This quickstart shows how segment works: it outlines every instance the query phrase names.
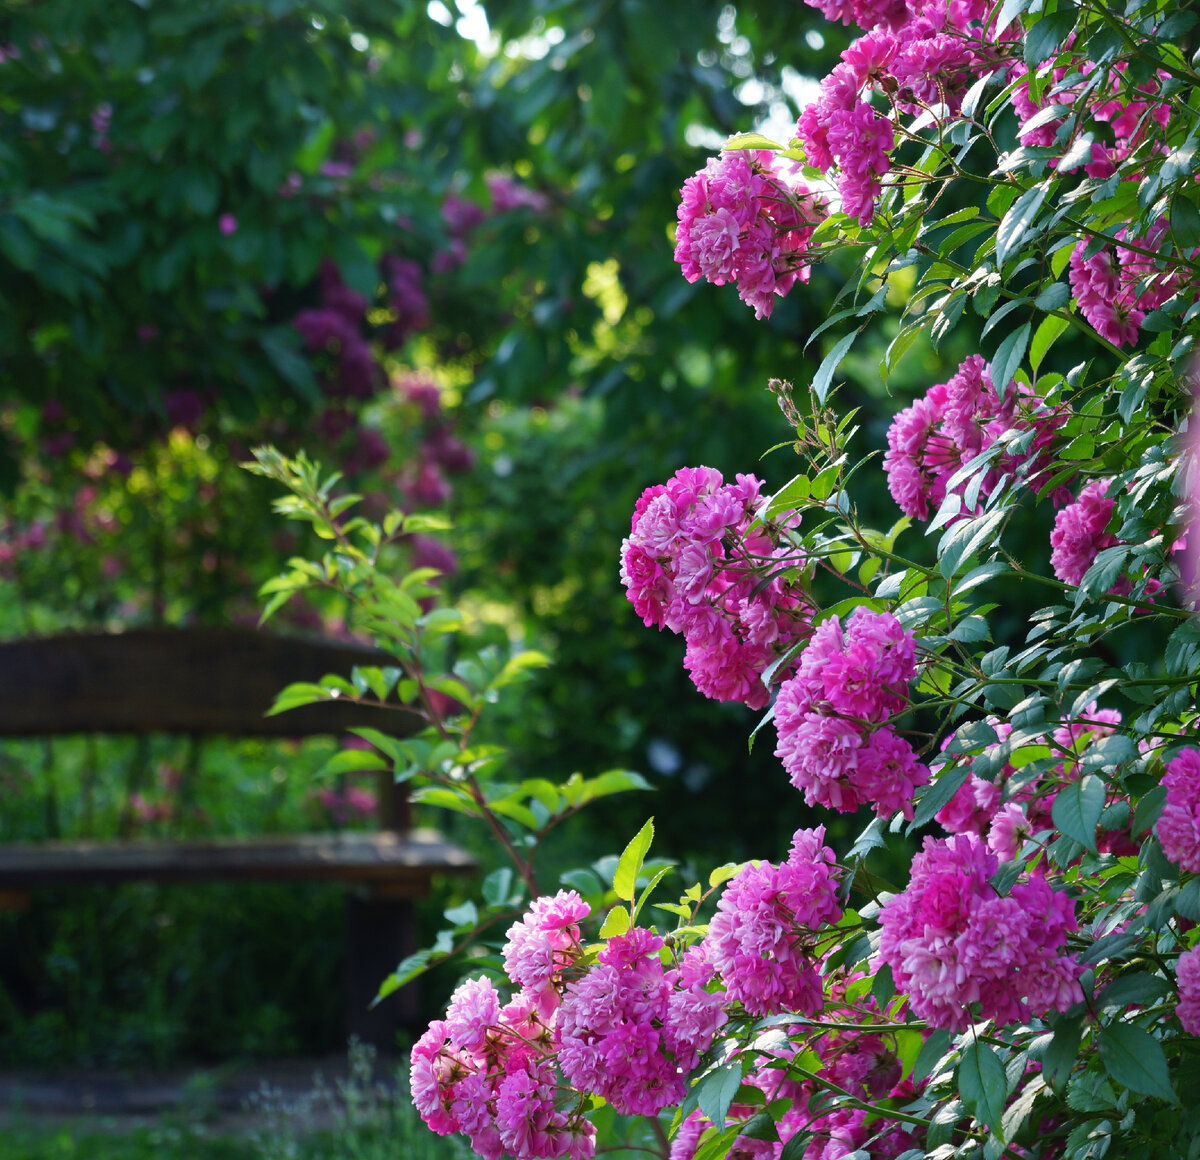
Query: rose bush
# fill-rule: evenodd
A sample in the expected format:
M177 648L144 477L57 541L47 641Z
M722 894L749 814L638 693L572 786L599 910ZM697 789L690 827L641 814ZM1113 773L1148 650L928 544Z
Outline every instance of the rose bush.
M855 261L843 304L811 336L843 324L806 392L775 384L802 470L769 498L754 477L689 466L642 494L621 554L622 580L645 623L684 634L688 672L702 694L765 709L784 771L808 802L843 813L868 804L875 815L840 861L819 829L797 830L786 860L721 867L674 902L649 902L666 869L647 864L650 822L612 865L612 888L542 894L523 846L584 798L552 783L481 786L486 754L415 763L424 799L482 817L511 852L532 906L509 928L501 959L514 994L498 998L500 967L465 983L413 1052L413 1096L434 1131L464 1133L483 1157L590 1157L598 1144L589 1116L640 1115L670 1160L740 1157L1080 1157L1196 1154L1200 1111L1184 1102L1200 1075L1195 962L1200 905L1196 711L1200 632L1185 545L1197 536L1191 381L1198 301L1200 91L1187 46L1197 18L1173 3L957 3L820 4L823 12L863 30L799 116L793 141L740 135L683 188L676 254L686 278L735 285L761 318L819 262ZM937 343L980 320L980 350L893 419L882 464L899 519L888 531L867 526L853 494L874 468L851 458L852 420L828 407L840 362L897 298L904 310L879 372L887 376L919 338ZM904 883L881 881L872 854L932 825ZM433 721L441 732L473 728L480 690L439 680L464 709ZM504 882L484 889L497 915L524 902ZM1042 549L1020 559L1007 546L1018 530ZM428 954L388 980L387 992L430 959Z

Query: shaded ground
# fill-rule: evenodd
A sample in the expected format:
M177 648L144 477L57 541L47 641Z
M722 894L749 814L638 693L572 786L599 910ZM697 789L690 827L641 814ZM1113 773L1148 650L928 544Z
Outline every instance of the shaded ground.
M0 1137L10 1123L41 1127L74 1126L84 1131L131 1132L169 1119L202 1125L214 1135L241 1135L260 1129L267 1120L264 1100L281 1109L306 1105L306 1125L318 1129L332 1126L332 1118L326 1102L312 1098L321 1085L335 1091L351 1077L351 1066L345 1053L318 1059L293 1059L224 1065L216 1068L114 1073L110 1071L67 1070L50 1073L0 1071ZM376 1067L375 1081L397 1091L393 1066Z

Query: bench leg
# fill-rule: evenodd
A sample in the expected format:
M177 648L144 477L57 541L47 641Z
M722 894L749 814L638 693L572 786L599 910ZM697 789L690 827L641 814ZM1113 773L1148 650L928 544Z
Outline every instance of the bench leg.
M388 997L372 1009L370 1005L383 981L405 957L417 949L414 905L411 900L363 896L350 893L347 898L347 922L344 1025L347 1037L354 1036L376 1047L382 1053L395 1054L396 1036L400 1028L413 1029L420 1017L420 1004L415 982Z

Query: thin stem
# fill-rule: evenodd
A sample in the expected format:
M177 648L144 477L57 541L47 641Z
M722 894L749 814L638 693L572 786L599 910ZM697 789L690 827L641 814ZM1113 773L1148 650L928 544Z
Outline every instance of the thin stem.
M532 899L540 897L541 891L530 863L520 855L507 832L487 805L486 799L478 782L473 774L468 774L466 781L480 814L502 846L528 888Z

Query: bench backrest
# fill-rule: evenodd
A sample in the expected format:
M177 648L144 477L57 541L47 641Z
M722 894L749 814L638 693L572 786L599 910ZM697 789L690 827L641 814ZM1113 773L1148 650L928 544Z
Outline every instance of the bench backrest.
M368 646L310 638L287 637L247 628L174 628L28 638L0 643L0 737L41 737L87 733L120 734L174 733L194 736L295 737L340 733L355 727L372 726L394 736L406 736L420 729L424 720L410 709L332 702L312 705L265 717L276 695L291 681L315 682L331 672L348 678L353 666L395 663L389 655ZM397 794L389 771L379 778L381 824L386 829L407 827L405 804Z

